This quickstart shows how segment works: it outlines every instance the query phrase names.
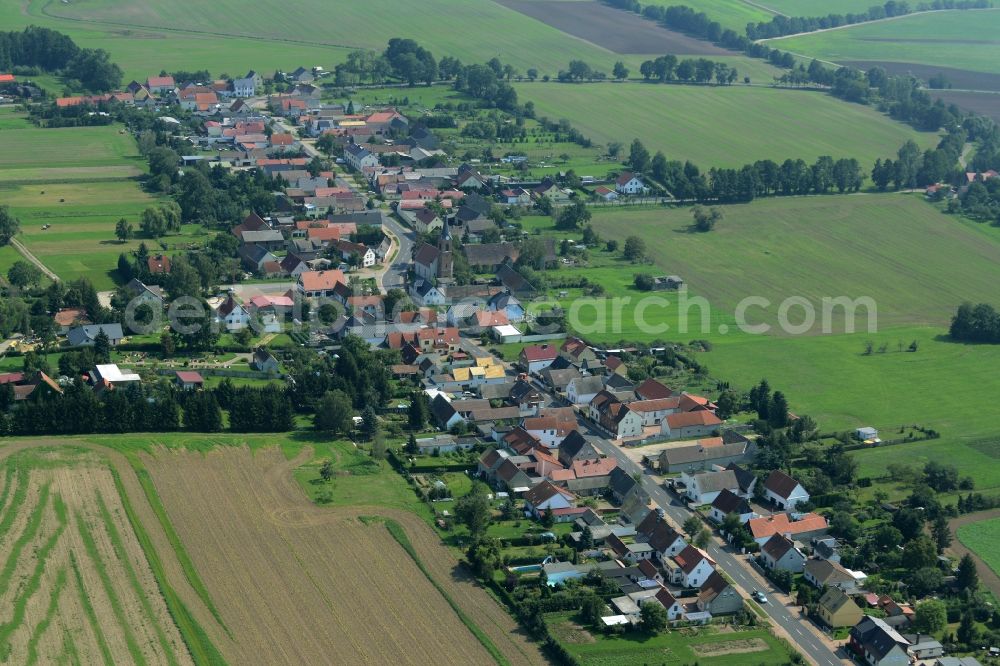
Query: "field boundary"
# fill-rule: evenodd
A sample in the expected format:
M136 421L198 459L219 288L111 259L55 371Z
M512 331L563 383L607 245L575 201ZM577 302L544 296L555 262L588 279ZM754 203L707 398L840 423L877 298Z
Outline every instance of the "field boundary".
M959 529L964 526L993 519L1000 519L1000 508L986 511L966 514L950 520L949 525L953 536L953 540L949 550L959 557L969 554L975 563L981 583L989 589L996 597L1000 598L1000 574L987 564L978 553L964 544L959 537Z
M390 534L410 557L419 570L442 596L463 623L500 666L511 666L509 662L492 641L464 612L441 585L434 578L426 568L414 548L401 524L391 518L383 518L384 524Z
M159 589L164 598L168 611L177 626L183 640L196 664L216 665L223 666L227 663L221 654L184 604L176 590L167 581L165 569L148 533L136 514L117 469L113 465L109 465L116 488L121 498L123 508L149 564ZM216 610L210 605L210 610L215 617ZM179 558L179 552L174 554Z

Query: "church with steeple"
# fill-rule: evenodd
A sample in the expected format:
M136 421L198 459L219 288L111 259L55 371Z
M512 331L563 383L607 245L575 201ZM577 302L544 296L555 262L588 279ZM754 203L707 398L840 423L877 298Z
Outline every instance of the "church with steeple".
M439 238L437 247L439 255L438 257L437 276L439 282L444 283L450 283L453 278L453 240L450 227L451 225L446 221L443 227Z

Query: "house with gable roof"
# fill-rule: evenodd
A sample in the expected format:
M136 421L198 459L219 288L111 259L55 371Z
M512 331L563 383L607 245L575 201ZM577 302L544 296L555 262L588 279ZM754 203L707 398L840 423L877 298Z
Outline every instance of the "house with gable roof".
M684 550L688 545L684 538L666 520L663 514L658 511L650 511L636 527L636 539L650 544L653 548L658 559L662 560L670 558Z
M769 516L751 519L747 524L754 539L761 546L769 540L776 533L795 538L801 541L816 536L825 534L829 526L826 518L821 515L813 513L805 514L794 518L785 512Z
M709 516L712 520L720 524L725 520L726 516L733 514L737 515L741 524L744 524L753 518L757 516L747 499L732 491L727 488L721 491L716 498L712 501Z
M541 519L545 512L574 507L575 495L569 491L559 487L547 480L543 480L524 493L524 498L527 512L537 519Z
M909 642L900 634L882 619L869 616L864 616L851 630L849 636L848 647L869 666L910 666L910 657L908 653Z
M800 503L808 502L810 498L809 494L800 483L780 470L774 470L769 475L764 484L765 497L780 509L785 510L795 510Z
M250 315L247 309L230 294L224 302L220 304L216 312L216 320L224 325L227 331L231 332L240 330L248 326L250 321Z
M766 569L788 571L794 573L800 573L804 570L806 558L802 551L797 548L792 540L781 534L775 533L761 548L760 559Z
M688 545L673 557L668 557L661 562L666 574L666 578L674 584L681 585L687 588L700 588L707 580L710 575L715 572L716 564L706 552L692 545Z
M641 178L633 173L625 170L615 181L615 190L620 194L632 195L639 194L645 194L648 190Z
M697 608L704 612L708 612L715 616L737 613L743 608L744 602L742 597L733 585L728 582L721 574L716 571L711 574L702 585L699 591L697 603Z
M817 613L821 621L831 628L852 627L858 623L864 615L863 611L854 601L852 597L837 587L830 587L822 596L817 604Z

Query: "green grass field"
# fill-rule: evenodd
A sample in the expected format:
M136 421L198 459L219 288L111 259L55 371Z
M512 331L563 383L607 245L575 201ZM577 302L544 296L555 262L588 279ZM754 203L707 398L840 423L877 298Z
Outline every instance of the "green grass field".
M975 551L988 565L995 572L1000 574L1000 519L992 519L961 526L958 530L957 535L960 541L968 548Z
M960 476L970 476L975 484L975 490L993 496L1000 488L1000 469L997 464L1000 454L1000 434L983 438L958 438L945 436L939 439L868 449L851 453L859 464L859 477L879 478L885 476L887 466L893 462L919 468L932 460L953 465L958 469ZM898 425L894 430L880 431L880 435L887 437L898 437ZM903 497L910 493L908 486L900 486Z
M331 69L354 48L383 48L390 37L414 37L440 57L450 54L466 62L483 61L495 56L523 70L532 66L553 75L575 57L609 69L618 56L488 0L428 0L418 3L401 3L388 0L369 2L306 0L291 5L273 0L263 0L250 5L240 0L222 0L208 5L191 0L173 2L102 0L62 4L33 0L0 8L0 19L8 29L34 24L66 31L84 46L107 48L126 71L126 78L143 78L163 70L207 68L215 74L226 72L239 76L251 67L269 73L277 68L293 69L296 65L320 65ZM638 67L639 58L625 57Z
M652 637L638 631L618 637L607 637L591 634L572 622L573 613L550 613L545 616L552 635L584 666L626 666L657 663L696 663L708 666L742 666L746 664L779 665L788 663L788 650L765 629L760 629L730 633L717 633L714 628L699 629L697 635L689 636L673 630Z
M932 147L938 140L933 133L919 133L867 107L847 104L822 93L740 86L721 87L641 84L533 84L517 85L520 97L535 102L537 113L553 119L566 118L586 136L597 142L619 141L627 144L638 136L650 151L662 150L669 159L690 160L706 169L713 166L738 166L761 159L801 158L811 162L821 155L856 158L867 168L876 158L894 154L905 141L912 138L924 147Z
M713 305L731 311L747 296L765 296L775 304L767 309L773 323L778 303L790 296L803 296L818 306L823 296L871 297L876 300L879 328L903 325L945 325L962 300L991 300L996 294L991 279L1000 258L1000 229L947 216L917 196L890 194L862 194L846 196L771 198L748 204L721 207L725 217L710 234L691 233L691 209L596 209L592 224L603 237L621 239L630 233L643 237L659 272L682 275L692 292L710 299ZM750 322L757 323L759 310L751 310Z
M643 237L656 265L635 265L602 251L591 250L588 266L559 269L550 279L583 275L604 286L609 298L626 298L619 327L593 328L594 310L582 309L576 328L594 342L709 339L714 349L698 356L714 376L745 389L764 377L791 396L792 410L813 415L825 429L842 429L867 424L890 430L906 423L936 428L949 438L985 438L1000 431L992 417L991 398L982 390L1000 370L1000 347L954 344L941 338L956 306L965 299L988 300L996 298L991 279L1000 256L1000 230L944 215L915 196L885 194L760 200L750 205L724 207L725 220L710 234L688 233L690 213L688 209L595 210L592 224L604 238L622 238L632 232ZM841 296L873 298L877 306L878 332L866 333L866 317L857 318L857 334L843 335L843 312L834 310L832 334L785 335L777 328L768 335L752 335L735 329L735 305L748 295L768 298L772 306L748 310L747 323L775 325L780 302L793 295L813 302L818 322L822 322L822 296ZM711 305L707 330L700 328L702 309L695 305L682 317L675 293L654 294L670 304L650 307L644 315L650 324L671 326L667 332L641 329L635 317L644 294L631 287L632 276L636 272L681 274L693 296L705 297ZM546 218L526 218L525 227L555 234ZM561 305L571 309L582 292L571 289ZM897 351L914 341L919 345L916 353ZM801 309L793 309L788 319L800 323ZM867 341L874 344L875 354L864 355ZM615 312L612 301L605 312Z
M132 137L116 126L49 129L27 128L0 130L0 139L5 149L0 152L0 203L8 204L22 223L19 240L65 282L85 276L99 289L110 289L114 284L112 272L116 267L118 254L136 248L139 240L119 244L114 234L115 222L124 216L138 230L140 213L156 200L141 190L135 177L143 173L144 165ZM0 256L0 268L5 269L18 259L5 250ZM19 119L16 115L4 115L0 120L11 121Z
M1000 8L991 10L939 12L910 16L896 20L858 25L843 29L767 42L776 48L835 62L846 61L886 61L941 66L996 74L996 63L1000 55L1000 42L995 38L1000 30Z

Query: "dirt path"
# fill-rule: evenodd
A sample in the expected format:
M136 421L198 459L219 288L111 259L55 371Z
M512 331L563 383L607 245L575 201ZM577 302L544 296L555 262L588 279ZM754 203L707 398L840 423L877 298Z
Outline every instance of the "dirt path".
M991 510L962 515L949 521L953 537L952 545L946 550L960 559L966 554L970 554L975 563L981 584L988 588L995 596L1000 597L1000 576L974 551L962 544L958 537L958 529L965 525L992 519L1000 518L1000 508Z
M15 238L10 238L10 244L30 262L40 269L48 278L55 282L60 281L60 278L43 263L18 240Z
M782 16L786 17L789 16L772 8L749 0L741 0L746 4L751 6L762 10L777 16Z

